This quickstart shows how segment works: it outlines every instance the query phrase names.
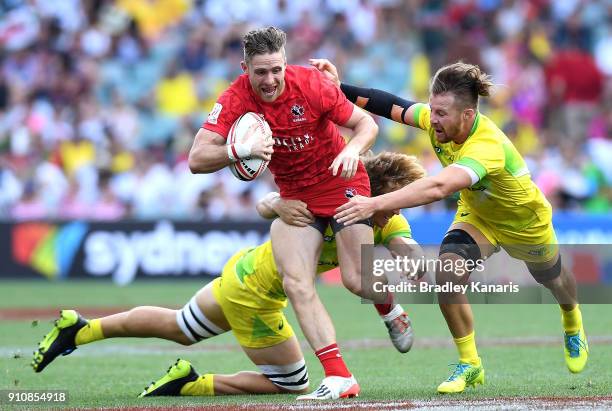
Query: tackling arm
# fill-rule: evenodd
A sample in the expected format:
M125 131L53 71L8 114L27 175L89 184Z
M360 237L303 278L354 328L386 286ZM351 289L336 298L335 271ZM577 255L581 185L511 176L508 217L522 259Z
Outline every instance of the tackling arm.
M417 180L399 190L380 196L372 198L377 202L376 210L389 210L413 207L431 203L445 198L462 189L472 186L472 178L465 170L455 167L445 167L438 175L425 177Z
M308 225L314 222L314 217L307 208L307 204L299 200L286 200L281 198L279 192L270 192L257 203L256 208L261 217L268 219L279 217L287 224L303 227Z
M398 258L405 257L412 260L423 260L425 255L423 250L417 242L411 238L403 237L394 237L389 242L387 246L388 249L394 258ZM401 273L409 279L420 279L426 272L423 265L419 264L415 264L414 267L417 268L415 272L409 272Z
M360 196L353 197L348 202L337 208L334 217L338 222L349 225L370 217L378 210L390 210L414 207L434 202L442 199L473 184L472 178L468 172L461 168L449 166L445 168L438 175L421 178L406 186L394 192L371 198Z
M372 113L392 120L401 123L413 126L417 126L414 121L414 105L416 103L384 91L377 89L358 87L344 83L340 83L340 88L347 98L358 106Z
M349 100L358 106L374 114L382 116L395 121L417 127L414 121L415 102L406 100L387 92L376 89L358 87L341 83L337 68L327 59L310 59L310 64L319 70L329 79L337 85Z
M268 219L272 219L278 217L277 213L274 209L274 203L280 199L280 194L277 192L270 192L265 196L261 199L260 199L256 205L256 209L259 215L263 218Z

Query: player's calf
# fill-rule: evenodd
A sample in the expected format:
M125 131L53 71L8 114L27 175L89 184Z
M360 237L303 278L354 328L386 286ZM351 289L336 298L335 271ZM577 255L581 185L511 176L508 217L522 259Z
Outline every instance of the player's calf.
M139 397L158 396L210 396L234 393L275 393L279 391L267 391L261 388L261 384L257 382L262 376L255 373L241 373L221 376L213 374L200 375L188 361L179 359L168 370L164 376L146 387ZM295 363L286 365L258 365L261 372L282 393L304 393L309 384L307 368L303 359ZM215 383L217 379L223 377L223 381ZM231 387L230 391L226 387Z
M263 375L267 378L283 392L290 393L300 393L305 392L309 385L309 377L307 367L304 359L301 360L292 364L284 365L257 365Z

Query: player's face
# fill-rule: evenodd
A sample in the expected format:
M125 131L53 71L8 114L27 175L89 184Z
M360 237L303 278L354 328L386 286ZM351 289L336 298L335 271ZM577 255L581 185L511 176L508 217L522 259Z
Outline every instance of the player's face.
M462 129L462 118L463 110L458 109L454 103L456 99L452 93L444 93L436 95L431 95L429 101L431 112L430 122L432 127L435 131L436 140L441 143L446 143L460 138Z
M254 55L249 63L242 63L242 68L248 75L251 86L257 95L265 102L273 102L279 97L284 90L285 86L285 75L286 63L284 53L280 51L275 53L262 54Z
M393 210L384 210L375 212L372 216L372 221L374 225L381 228L385 226L394 215L400 214L400 209L395 209ZM390 186L384 187L381 191L380 189L380 194L386 194L397 190L401 188L401 186Z
M379 211L375 212L372 216L372 221L374 225L381 228L385 226L394 215L398 215L400 212L399 208L394 210L389 210Z

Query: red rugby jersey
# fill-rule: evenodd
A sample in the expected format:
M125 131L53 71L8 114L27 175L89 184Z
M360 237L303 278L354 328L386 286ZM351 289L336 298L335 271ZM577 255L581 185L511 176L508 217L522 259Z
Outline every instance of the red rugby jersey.
M255 93L250 85L247 74L240 75L220 97L202 127L217 133L226 138L233 123L244 113L251 112L262 114L271 127L274 139L274 151L269 167L283 195L293 194L305 187L334 178L328 168L346 144L335 124L345 124L351 116L354 106L335 85L316 69L298 66L287 65L284 92L273 102L264 102ZM366 170L360 162L357 176L363 178Z

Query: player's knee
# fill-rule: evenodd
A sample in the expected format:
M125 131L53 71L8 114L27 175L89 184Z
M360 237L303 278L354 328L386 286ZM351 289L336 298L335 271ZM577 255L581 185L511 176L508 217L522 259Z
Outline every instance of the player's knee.
M562 281L561 274L562 268L561 257L559 254L557 261L553 266L543 269L537 268L533 266L528 265L528 269L531 274L536 281L541 284L548 288L554 288L558 286L562 285Z
M273 384L279 388L281 392L297 394L307 392L309 385L309 379L307 367L304 358L292 364L284 365L258 365L259 368L263 375L269 379Z
M454 281L462 277L455 274L454 270L450 268L454 266L456 261L461 258L455 254L446 253L439 256L439 264L436 268L436 274L435 279L437 284L442 284Z
M193 340L188 337L182 330L177 321L177 315L180 315L181 310L172 310L172 316L169 318L159 319L164 322L164 327L171 339L175 342L184 346L190 346L196 343L198 340Z
M440 261L437 271L436 279L447 280L450 273L457 277L462 277L465 275L469 275L482 260L480 248L473 238L465 231L460 229L454 229L447 232L442 242L439 253Z
M291 300L300 299L309 299L313 296L315 292L315 288L314 283L311 279L300 276L284 274L283 277L283 287L286 294Z
M189 346L193 345L198 341L193 341L191 340L179 330L179 332L175 335L174 342L184 346Z
M362 296L363 288L361 283L361 279L360 275L348 275L346 276L342 276L342 282L345 288L352 293L358 296Z

